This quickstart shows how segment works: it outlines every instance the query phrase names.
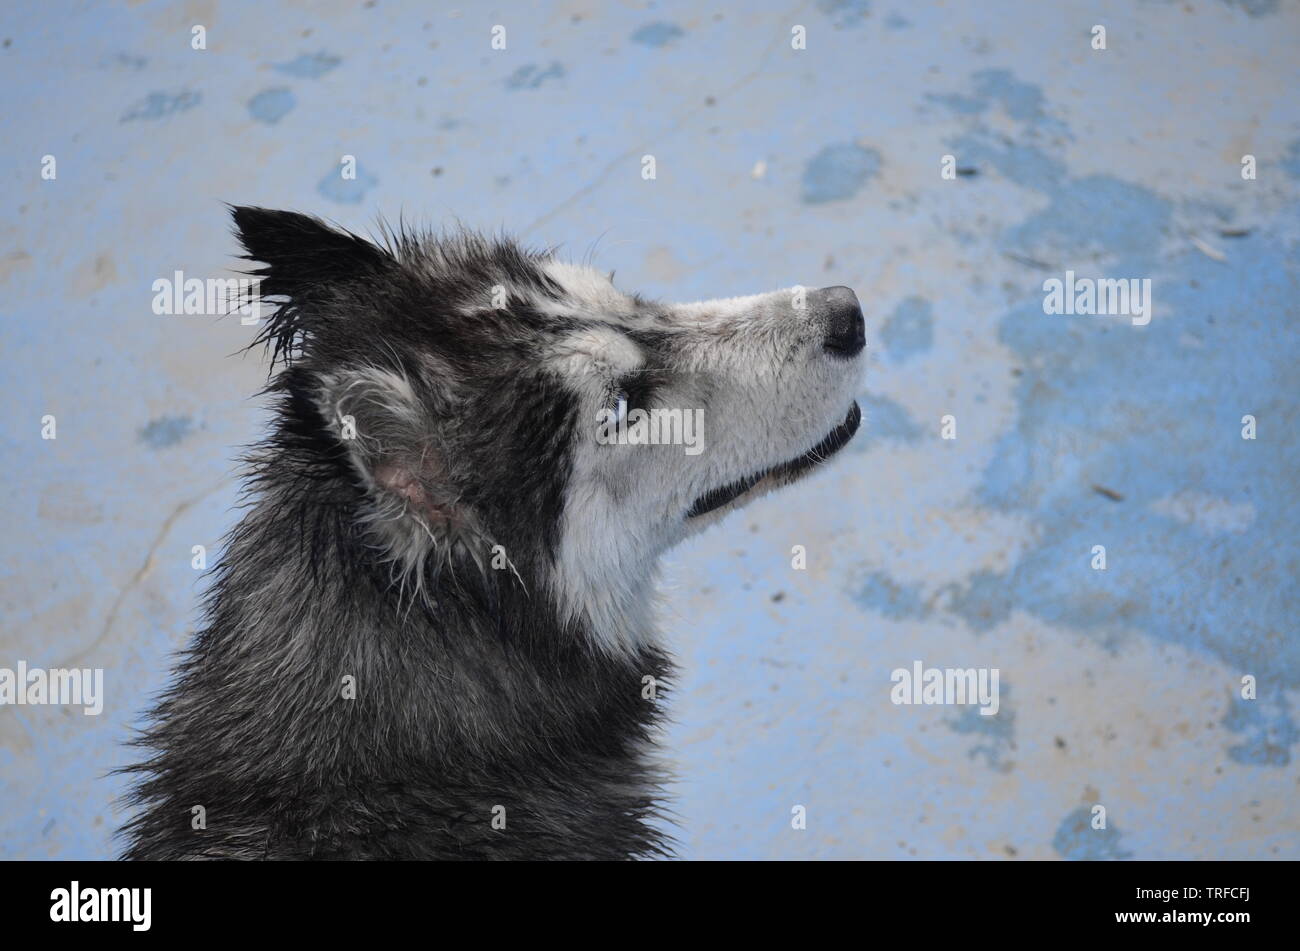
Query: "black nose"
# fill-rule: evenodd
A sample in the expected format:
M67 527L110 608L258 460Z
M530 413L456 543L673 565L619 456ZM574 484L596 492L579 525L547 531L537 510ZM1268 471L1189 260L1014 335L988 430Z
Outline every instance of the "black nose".
M854 290L844 286L832 286L815 292L817 305L823 310L827 333L824 343L825 350L838 356L853 357L862 351L865 345L865 326L863 314Z

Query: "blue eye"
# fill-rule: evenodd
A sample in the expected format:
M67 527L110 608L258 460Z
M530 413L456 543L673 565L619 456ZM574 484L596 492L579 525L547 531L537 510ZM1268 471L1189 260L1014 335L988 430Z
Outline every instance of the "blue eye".
M628 396L626 391L620 389L617 393L611 407L615 414L616 421L622 422L627 418L628 410Z

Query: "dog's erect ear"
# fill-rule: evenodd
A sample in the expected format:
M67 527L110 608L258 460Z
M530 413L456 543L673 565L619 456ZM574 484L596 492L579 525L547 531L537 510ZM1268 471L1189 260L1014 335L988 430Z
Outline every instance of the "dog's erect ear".
M266 266L253 272L263 277L264 294L290 297L316 286L364 278L379 272L392 262L391 256L381 248L357 235L331 227L319 219L300 213L245 206L233 206L231 211L240 241L247 252L245 259L263 262Z
M353 233L333 228L316 218L298 213L235 205L231 209L237 236L247 253L242 257L265 265L249 272L260 279L259 295L263 298L283 298L254 341L273 346L272 365L278 359L291 360L294 351L311 332L311 300L347 284L375 277L396 263L390 253Z

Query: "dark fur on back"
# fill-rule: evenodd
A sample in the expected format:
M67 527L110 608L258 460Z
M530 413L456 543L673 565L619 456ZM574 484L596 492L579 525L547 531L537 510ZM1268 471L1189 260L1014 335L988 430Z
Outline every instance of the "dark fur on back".
M643 677L666 678L668 660L653 648L620 658L595 649L587 631L561 617L545 584L555 556L575 407L564 387L525 359L556 331L557 319L515 301L507 314L480 307L466 319L467 304L500 280L550 293L539 259L508 242L465 237L439 241L399 234L382 247L300 215L237 207L234 221L249 258L261 262L262 294L280 301L261 336L273 354L275 415L271 433L250 455L248 510L229 538L205 606L205 621L139 743L149 751L132 797L139 813L125 828L127 858L417 858L440 859L624 858L665 853L665 840L654 826L659 775L644 756L656 730L657 704L643 697ZM396 462L426 473L434 463L447 500L428 503L460 532L410 564L375 500L375 475ZM360 421L383 438L349 446L322 406L357 393L359 367L380 368L408 381L421 412ZM483 569L493 541L508 548L512 571ZM357 404L357 412L389 413L381 401ZM505 829L492 828L495 806L505 807ZM355 678L355 699L344 698L344 677ZM206 828L195 829L195 806L204 807Z

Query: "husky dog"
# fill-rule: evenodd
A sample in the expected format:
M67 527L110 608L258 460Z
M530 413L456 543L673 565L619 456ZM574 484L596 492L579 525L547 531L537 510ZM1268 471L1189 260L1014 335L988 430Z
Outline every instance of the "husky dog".
M270 435L251 452L247 513L227 540L199 633L137 743L149 751L131 798L138 815L123 829L129 859L616 859L669 855L661 804L662 773L651 754L671 666L651 620L658 558L666 549L769 490L794 482L850 441L856 429L865 323L853 291L835 286L670 306L617 290L607 276L495 238L386 233L382 246L296 213L241 206L232 210L238 235L274 308L258 337L270 349L275 413ZM668 443L601 439L611 418L651 408L703 410L703 452Z

